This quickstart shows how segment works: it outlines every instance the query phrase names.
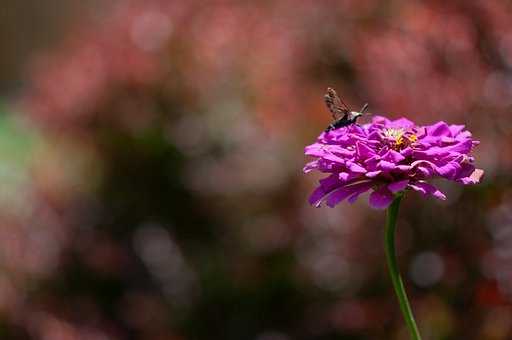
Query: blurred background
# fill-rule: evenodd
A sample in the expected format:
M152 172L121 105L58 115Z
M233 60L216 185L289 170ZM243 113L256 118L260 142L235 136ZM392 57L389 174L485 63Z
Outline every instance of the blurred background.
M399 261L424 339L512 339L512 33L512 3L498 0L414 1L345 0L341 1L156 1L4 0L0 14L0 309L1 339L88 340L133 339L319 340L408 339L386 270L383 249L384 212L370 209L364 199L353 205L316 209L306 203L320 175L302 175L303 149L331 122L322 97L327 86L334 87L353 108L369 101L371 112L392 117L405 116L423 125L441 120L465 124L482 143L476 150L477 164L487 172L482 185L464 188L452 183L441 183L449 199L442 203L410 193L402 206L398 229Z

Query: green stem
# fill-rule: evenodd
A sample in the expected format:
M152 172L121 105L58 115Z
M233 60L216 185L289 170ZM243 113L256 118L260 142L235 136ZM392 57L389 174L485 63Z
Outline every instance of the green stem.
M397 216L402 195L398 195L394 200L389 208L388 207L385 235L385 248L389 272L391 277L395 292L399 301L400 308L410 333L411 339L414 340L421 340L421 338L410 306L400 274L398 268L395 249L395 233Z

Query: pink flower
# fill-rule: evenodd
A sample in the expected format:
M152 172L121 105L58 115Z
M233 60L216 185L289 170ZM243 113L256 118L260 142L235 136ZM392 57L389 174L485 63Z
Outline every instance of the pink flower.
M322 180L309 199L310 203L318 207L324 202L331 208L346 199L353 204L362 193L371 190L369 204L376 208L383 209L388 207L396 194L409 189L444 200L446 196L427 180L441 177L464 184L478 184L483 176L483 170L475 168L471 150L480 143L472 138L471 133L465 129L464 125L449 125L442 121L428 126L417 126L412 122L404 118L391 121L385 117L375 116L371 123L360 126L356 124L321 134L316 143L305 147L305 154L317 158L303 167L306 173L316 170L330 175Z

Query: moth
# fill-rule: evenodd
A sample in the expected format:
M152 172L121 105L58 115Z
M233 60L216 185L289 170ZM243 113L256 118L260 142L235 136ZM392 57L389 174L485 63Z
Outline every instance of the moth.
M334 120L324 131L327 132L343 127L356 123L357 118L358 118L364 114L368 107L368 103L364 104L360 112L353 111L343 102L334 89L329 87L324 97L325 102L328 109L331 113Z

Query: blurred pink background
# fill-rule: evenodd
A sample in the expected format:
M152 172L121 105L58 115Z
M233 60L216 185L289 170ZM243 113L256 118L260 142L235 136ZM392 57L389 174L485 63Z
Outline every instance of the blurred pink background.
M385 267L383 244L384 212L370 209L366 201L317 210L306 203L318 175L303 175L304 149L332 120L321 97L330 85L355 109L369 101L371 112L392 117L405 116L423 125L441 120L465 125L481 142L474 157L487 174L483 184L466 189L451 183L441 184L449 199L444 204L408 194L399 217L398 238L400 264L424 339L512 339L512 133L512 5L502 1L262 1L20 1L8 0L0 13L0 158L0 336L6 339L156 339L253 339L257 340L408 339Z

